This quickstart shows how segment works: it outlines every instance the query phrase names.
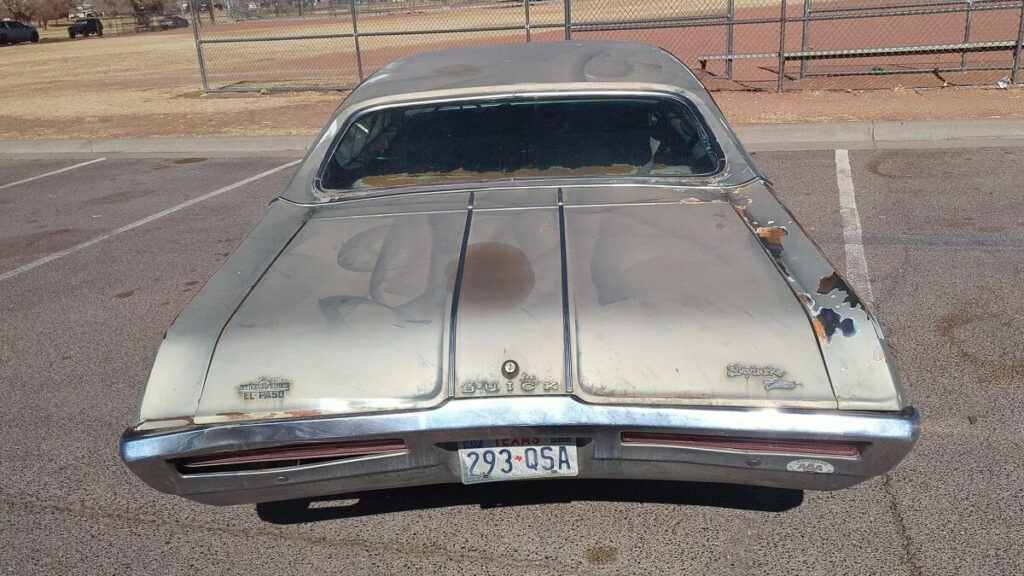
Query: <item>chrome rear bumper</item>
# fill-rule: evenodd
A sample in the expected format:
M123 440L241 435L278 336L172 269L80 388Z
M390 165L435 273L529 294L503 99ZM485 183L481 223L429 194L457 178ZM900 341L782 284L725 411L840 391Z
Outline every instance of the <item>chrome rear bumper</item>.
M797 489L832 490L847 487L890 470L909 453L918 436L919 414L913 407L894 413L684 407L614 406L587 404L568 396L453 399L431 410L195 426L168 432L125 432L121 441L122 458L132 471L155 489L205 503L226 505L311 497L397 487L460 482L457 441L528 436L570 436L579 438L579 478L636 479L719 482ZM184 472L174 463L184 458L316 442L401 438L407 448L401 452L273 469L200 473ZM832 456L622 443L622 432L668 433L778 440L803 440L863 443L858 456ZM786 466L805 459L828 463L829 473L796 471Z

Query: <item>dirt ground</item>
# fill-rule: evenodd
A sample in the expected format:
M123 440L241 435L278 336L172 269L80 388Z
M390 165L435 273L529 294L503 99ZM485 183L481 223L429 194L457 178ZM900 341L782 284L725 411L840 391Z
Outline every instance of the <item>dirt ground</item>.
M344 96L342 92L249 94L202 94L193 37L188 29L164 32L0 47L0 77L6 78L3 97L0 101L0 138L15 139L286 134L312 134L319 129ZM715 96L732 123L782 123L878 119L955 119L1024 117L1024 90L987 88L949 88L918 90L900 88L877 91L798 91L783 93L730 91L716 92Z

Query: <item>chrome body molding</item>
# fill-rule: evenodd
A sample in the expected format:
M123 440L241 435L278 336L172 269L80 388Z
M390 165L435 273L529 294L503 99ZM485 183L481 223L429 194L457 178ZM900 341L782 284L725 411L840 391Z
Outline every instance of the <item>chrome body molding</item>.
M121 456L134 473L158 490L205 503L225 505L299 498L399 487L459 482L456 442L461 440L553 435L578 437L580 478L644 479L735 483L797 489L830 490L844 488L890 470L910 451L918 436L918 413L913 407L891 413L800 410L603 405L585 403L572 396L453 399L436 408L419 411L193 426L170 432L128 432L122 437ZM262 470L184 474L174 464L179 459L286 445L398 438L406 444L405 452ZM741 437L780 441L802 440L856 442L862 445L859 455L850 457L622 443L621 432L693 434L714 437ZM817 467L800 466L804 461L817 462Z

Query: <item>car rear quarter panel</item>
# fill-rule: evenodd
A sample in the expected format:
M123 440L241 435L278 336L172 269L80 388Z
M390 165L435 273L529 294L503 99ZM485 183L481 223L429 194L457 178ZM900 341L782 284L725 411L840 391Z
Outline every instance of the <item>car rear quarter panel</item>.
M756 182L728 193L733 206L758 238L805 308L814 329L840 409L898 411L905 406L902 388L899 383L894 363L881 330L872 313L803 230L765 182Z
M310 210L276 200L269 206L265 216L183 311L168 330L158 352L145 389L137 421L144 427L161 427L161 421L191 421L197 410L212 355L222 328L264 272L299 229Z

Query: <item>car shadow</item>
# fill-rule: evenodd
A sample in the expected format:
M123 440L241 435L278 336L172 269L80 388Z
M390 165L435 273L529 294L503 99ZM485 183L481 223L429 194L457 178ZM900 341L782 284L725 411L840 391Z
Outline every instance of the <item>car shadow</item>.
M298 524L386 514L395 512L475 505L483 509L504 507L573 502L608 502L653 503L712 507L769 512L782 512L798 507L803 501L803 491L738 485L658 481L578 480L569 482L554 482L548 481L469 485L449 484L375 491L307 499L262 503L256 505L257 516L263 521L276 524Z

